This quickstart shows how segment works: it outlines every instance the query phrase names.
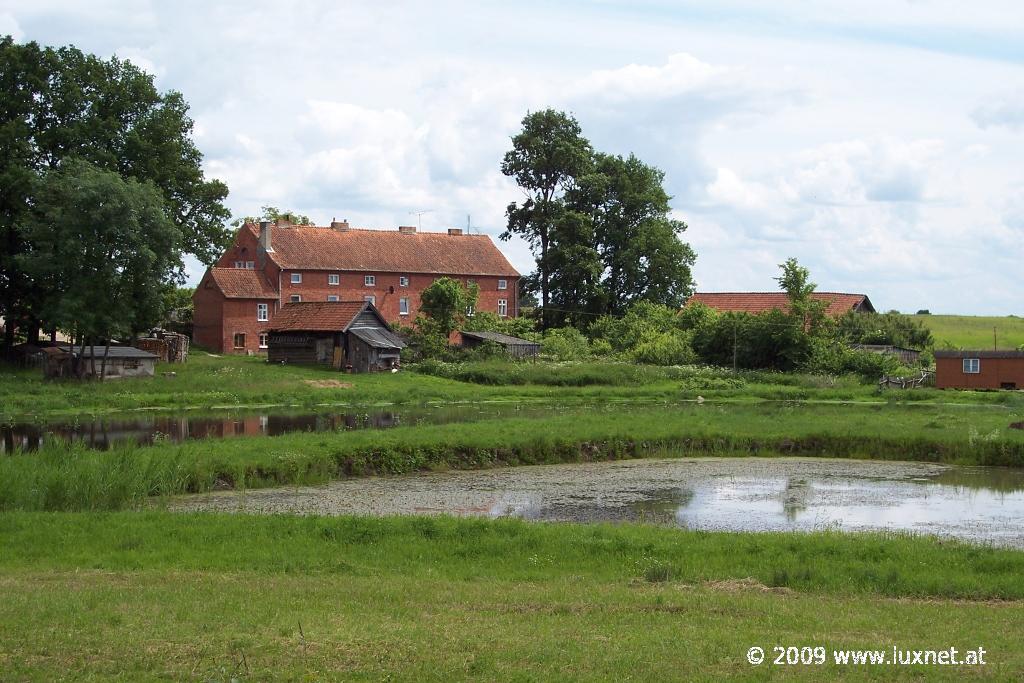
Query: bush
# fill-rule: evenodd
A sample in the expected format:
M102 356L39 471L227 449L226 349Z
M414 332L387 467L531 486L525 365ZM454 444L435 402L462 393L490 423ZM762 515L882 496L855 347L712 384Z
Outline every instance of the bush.
M564 327L546 331L541 344L542 353L561 361L576 361L589 359L592 355L588 340L580 331L572 327Z
M636 362L654 365L685 365L695 363L696 355L691 347L689 338L685 333L679 332L656 334L640 342L633 350L630 355Z

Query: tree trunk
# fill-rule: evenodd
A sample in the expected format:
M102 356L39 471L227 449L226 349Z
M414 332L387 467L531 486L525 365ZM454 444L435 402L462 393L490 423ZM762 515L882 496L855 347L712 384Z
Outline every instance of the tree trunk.
M104 355L101 368L101 374L100 378L101 382L105 380L106 373L110 347L110 342L109 337L106 340L105 352Z

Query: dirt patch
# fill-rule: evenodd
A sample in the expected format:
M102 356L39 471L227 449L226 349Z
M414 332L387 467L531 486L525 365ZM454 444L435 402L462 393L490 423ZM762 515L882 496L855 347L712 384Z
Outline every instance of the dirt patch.
M705 587L714 590L726 592L732 592L753 591L779 593L790 593L793 591L786 587L771 587L764 584L758 580L752 577L730 579L704 582Z
M348 389L353 387L353 384L349 382L345 382L338 380L307 380L303 383L318 388L331 388Z

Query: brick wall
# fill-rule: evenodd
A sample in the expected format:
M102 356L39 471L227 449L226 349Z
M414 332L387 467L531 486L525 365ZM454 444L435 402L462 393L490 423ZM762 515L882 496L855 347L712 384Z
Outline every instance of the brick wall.
M208 274L197 288L193 296L194 310L192 339L195 344L212 352L218 353L223 351L223 307L224 297L216 287L206 288L210 276Z

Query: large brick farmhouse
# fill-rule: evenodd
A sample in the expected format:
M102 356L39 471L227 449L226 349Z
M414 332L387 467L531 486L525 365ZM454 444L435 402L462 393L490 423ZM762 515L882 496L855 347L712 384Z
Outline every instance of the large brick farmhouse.
M291 302L336 301L371 301L388 322L411 325L417 314L422 291L436 279L444 276L479 285L478 310L513 317L518 315L518 274L488 236L463 234L461 229L450 229L445 233L417 232L415 227L403 226L395 230L358 229L334 220L329 227L278 223L243 224L232 245L205 275L194 293L194 343L216 352L266 352L269 332L280 307Z

